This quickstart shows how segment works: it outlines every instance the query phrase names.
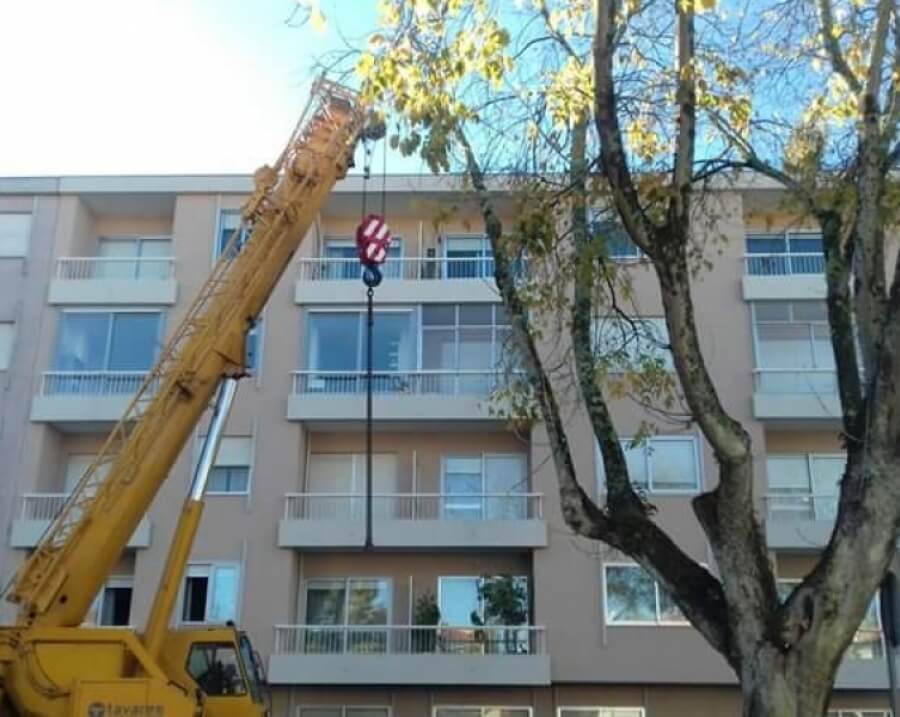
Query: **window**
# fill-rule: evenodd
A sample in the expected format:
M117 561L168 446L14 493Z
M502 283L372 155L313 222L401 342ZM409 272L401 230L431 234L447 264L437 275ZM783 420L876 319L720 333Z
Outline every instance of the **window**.
M84 623L105 626L126 626L130 624L130 613L133 588L133 577L111 577L105 584L98 594L90 610L89 616Z
M609 372L640 371L655 365L671 372L674 368L665 318L634 318L629 320L619 317L605 317L595 321L594 332L594 350L598 360L605 364Z
M445 278L481 278L492 277L494 273L494 265L490 240L485 236L446 236L444 240L445 269L444 274Z
M308 368L328 372L363 372L366 365L366 315L363 311L329 312L312 311L308 315ZM382 372L393 372L409 370L415 366L415 337L413 325L413 312L409 310L395 311L375 311L373 337L373 369ZM383 377L376 385L376 390L386 382Z
M530 707L499 707L447 706L439 706L434 708L434 717L531 717L532 712Z
M244 681L238 656L232 644L194 643L189 651L187 671L194 678L201 689L209 696L236 696L246 694L246 686Z
M98 256L111 260L99 263L96 278L111 279L131 279L135 278L152 279L168 279L171 265L172 250L170 237L138 237L134 238L100 238Z
M616 217L610 212L601 208L591 208L588 219L591 231L595 238L602 238L605 242L606 249L609 257L614 260L626 261L639 259L643 254L621 225Z
M326 238L324 248L324 258L332 260L325 262L322 279L346 279L361 280L362 269L359 259L355 239L349 238L342 239L332 238ZM402 264L402 239L392 236L392 243L388 250L386 263L381 267L384 278L399 278L403 276Z
M486 304L453 305L449 304L430 304L422 306L422 368L427 371L446 372L450 375L434 379L445 384L441 386L442 392L482 392L487 389L489 378L484 374L504 368L504 357L510 357L511 332L508 319L502 305ZM463 375L452 375L458 372Z
M311 454L308 465L306 489L310 495L305 498L297 518L310 519L363 518L365 511L365 504L361 497L365 495L366 485L366 454ZM373 494L391 495L397 493L398 467L396 454L372 454ZM372 513L377 516L389 517L392 501L374 500ZM404 517L400 514L392 517Z
M0 257L25 257L28 252L31 230L31 213L0 213Z
M840 710L830 710L826 713L827 717L890 717L890 710L874 709L842 709Z
M438 602L442 628L440 634L442 652L470 654L527 654L531 652L529 631L514 628L529 625L529 604L528 579L524 576L440 576L438 583ZM484 625L497 627L492 630L478 629Z
M236 230L240 227L240 232L235 245L232 249L229 258L234 258L249 238L250 232L249 227L241 225L241 213L237 210L224 210L220 212L218 233L216 239L214 254L214 258L218 259L218 257L222 255Z
M747 273L753 275L820 274L824 272L824 252L821 233L815 232L797 232L781 234L751 234L746 237L747 259Z
M388 648L388 631L377 627L390 625L391 585L390 580L377 578L338 578L334 579L311 579L307 582L306 595L306 622L309 628L306 634L306 651L313 653L384 653ZM321 626L318 630L311 626Z
M862 660L880 659L884 657L885 650L880 621L880 602L877 592L871 600L869 607L858 629L844 655L845 659ZM794 589L802 581L795 579L779 578L776 583L779 596L782 601L786 600Z
M245 494L249 492L250 467L252 463L253 443L253 437L223 437L220 442L213 467L210 473L207 491L211 494Z
M330 706L326 707L299 707L299 717L390 717L390 707L355 706Z
M621 443L625 456L631 482L634 486L653 493L693 493L700 490L699 452L697 439L692 436L657 436L645 440L636 445L630 439L623 439ZM599 446L595 443L595 450L600 490L604 490L605 484L604 466Z
M644 709L637 707L561 707L558 712L558 717L644 717Z
M245 354L244 358L246 371L252 375L258 375L260 370L263 341L263 332L262 319L260 316L248 333L245 342Z
M836 516L840 482L846 465L846 457L842 455L810 455L767 456L767 468L769 492L768 499L768 515L774 519L833 520Z
M92 312L73 311L61 313L57 337L54 368L63 371L118 371L145 372L151 367L156 355L160 339L161 317L160 312Z
M604 566L605 588L605 610L606 622L610 625L684 625L688 623L670 595L640 566L627 564L608 564Z
M766 393L836 393L835 364L825 303L821 301L765 301L751 303L756 350L757 390Z
M445 519L466 520L523 519L528 518L527 499L523 494L527 491L526 462L525 456L516 454L483 454L474 456L444 456L442 462L442 482L441 517Z
M0 370L8 370L11 364L11 359L15 336L15 322L0 322Z
M236 620L240 571L238 566L233 564L193 564L188 566L187 573L184 584L181 620L186 623L222 623Z

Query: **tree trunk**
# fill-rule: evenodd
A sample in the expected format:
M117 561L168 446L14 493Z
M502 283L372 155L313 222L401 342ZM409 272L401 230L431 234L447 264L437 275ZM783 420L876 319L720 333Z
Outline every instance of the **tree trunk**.
M821 656L795 648L786 653L770 643L761 644L755 654L746 660L740 674L742 690L744 717L821 717L825 715L833 685L833 670Z

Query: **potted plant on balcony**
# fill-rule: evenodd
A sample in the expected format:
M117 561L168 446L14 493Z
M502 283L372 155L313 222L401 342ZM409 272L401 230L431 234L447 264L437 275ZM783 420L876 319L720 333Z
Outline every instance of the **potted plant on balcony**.
M411 637L412 643L412 653L435 653L437 641L437 627L440 622L440 611L434 593L427 592L417 597L415 602L413 620L417 629L413 629Z
M491 639L487 630L476 630L475 639L482 644L484 654L516 654L526 652L530 649L527 640L523 643L515 626L526 625L528 618L528 594L526 582L520 578L512 576L483 576L478 589L483 615L473 612L471 618L473 625L484 628L491 625L503 627L499 640Z

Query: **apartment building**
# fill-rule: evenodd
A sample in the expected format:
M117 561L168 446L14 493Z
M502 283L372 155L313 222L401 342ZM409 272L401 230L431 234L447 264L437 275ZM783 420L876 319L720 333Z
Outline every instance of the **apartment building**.
M353 175L337 186L246 344L252 376L243 381L214 467L204 519L173 619L181 624L234 620L249 632L267 667L275 715L296 717L655 717L740 714L739 697L733 673L683 618L666 593L640 569L607 547L572 537L561 517L545 432L508 423L491 397L514 378L504 361L509 325L492 278L492 257L475 211L453 180L396 175L386 179L386 215L397 240L376 296L372 549L365 550L364 293L351 240L361 209L361 179ZM251 185L245 176L0 178L0 431L2 548L0 571L5 582L35 543L125 406L237 225L239 208ZM751 431L757 456L759 511L766 521L772 556L785 589L807 571L829 535L842 459L838 438L839 410L825 311L822 247L815 230L780 213L778 191L759 183L720 191L715 225L702 227L714 265L693 286L704 349L726 407ZM658 520L690 554L714 568L710 551L691 511L690 498L716 481L713 455L698 432L661 423L649 444L627 450L633 476L659 508ZM205 428L200 426L96 601L92 623L143 625ZM837 676L833 717L886 717L885 649L874 604ZM634 247L622 240L613 253L632 276L642 325L665 363L665 329L653 275ZM576 404L565 409L580 480L602 500L603 476L588 422ZM625 440L648 416L623 399L612 406Z

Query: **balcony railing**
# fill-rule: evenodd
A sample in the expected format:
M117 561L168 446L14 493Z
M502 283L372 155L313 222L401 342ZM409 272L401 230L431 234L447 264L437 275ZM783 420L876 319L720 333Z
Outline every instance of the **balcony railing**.
M175 257L62 257L57 260L56 278L62 280L93 280L116 279L147 280L165 280L174 278Z
M510 373L501 371L479 370L448 371L444 370L410 370L406 371L376 371L373 375L373 392L377 394L421 395L433 394L444 395L488 395L497 389L508 385L511 379ZM293 372L293 394L362 394L366 392L367 380L366 371L337 371L299 370Z
M121 371L49 371L43 373L40 390L41 396L80 395L105 396L116 396L134 393L140 388L146 377L146 372Z
M372 511L375 519L390 520L434 520L467 521L521 520L543 518L543 495L539 493L428 494L388 494L374 493L372 497ZM360 494L338 493L291 493L286 495L284 520L362 520L365 516L365 496Z
M779 276L823 274L825 267L824 253L755 253L744 255L745 274L756 276Z
M414 257L410 258L388 258L383 267L384 279L413 280L452 279L492 279L494 275L494 261L492 257L461 258L451 257ZM299 261L299 279L307 281L356 280L361 279L361 269L359 260L355 258L304 258Z
M48 521L53 520L62 508L69 497L69 493L26 493L19 497L17 515L19 520L36 521Z
M544 628L531 626L373 626L275 625L274 654L332 655L337 654L364 655L402 655L419 654L519 656L545 654Z
M835 370L830 368L804 368L800 369L792 368L765 368L754 370L754 388L756 392L770 394L814 394L829 395L837 393L837 379Z
M800 521L834 520L836 516L839 497L834 494L784 493L770 493L764 496L768 520L775 521L795 520Z

